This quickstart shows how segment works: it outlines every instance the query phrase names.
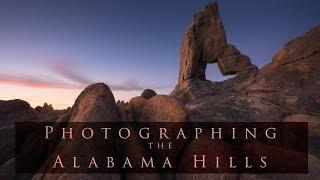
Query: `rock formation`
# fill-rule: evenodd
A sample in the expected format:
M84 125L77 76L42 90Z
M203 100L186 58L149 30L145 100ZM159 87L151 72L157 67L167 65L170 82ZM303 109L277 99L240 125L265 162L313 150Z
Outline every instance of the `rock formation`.
M283 179L298 179L319 177L319 152L318 144L320 137L319 129L320 107L320 26L316 26L303 35L292 40L275 54L271 62L260 69L253 65L248 57L242 54L232 45L227 43L226 36L216 3L211 3L193 17L193 21L186 33L183 40L180 55L180 67L178 83L171 95L159 95L151 89L144 90L141 96L132 98L128 103L120 102L115 103L114 97L108 86L101 83L90 85L81 93L70 110L55 120L55 126L60 127L62 122L125 122L129 121L144 122L246 122L268 121L279 122L298 122L305 121L309 122L309 169L311 173L304 175L279 175L271 177L270 175L226 174L205 175L201 174L179 174L171 176L155 174L146 175L122 174L90 175L78 174L49 174L47 161L41 168L41 172L48 172L43 174L35 174L34 179L120 179L165 179L169 178L178 179L255 179L259 178L268 179L276 178ZM53 112L49 105L32 109L28 103L20 100L0 101L0 134L1 141L0 172L8 172L9 167L13 168L13 142L8 140L15 136L12 132L14 121L39 121ZM49 144L50 147L54 147L55 153L68 154L70 149L78 151L86 158L88 151L102 154L106 147L99 143L83 145L80 141L70 143L63 142L56 144ZM206 80L205 71L207 63L218 63L222 75L238 74L234 77L222 82L213 82ZM137 141L132 141L122 147L121 152L129 152L132 146L139 155L146 153ZM220 147L214 147L207 142L203 141L210 151L229 153L230 148L227 142L222 142ZM191 153L197 148L192 142L183 150L185 154ZM30 154L35 146L28 146ZM182 167L185 162L181 162Z
M243 92L269 101L279 105L293 113L297 113L308 114L318 116L320 107L320 84L319 80L320 74L320 52L320 26L316 26L303 35L288 42L283 48L279 50L273 58L271 63L261 68L258 73L254 78L254 80L245 87L243 87Z
M205 121L215 117L215 120L221 121L230 120L239 120L240 114L246 114L247 117L251 116L248 121L256 119L262 120L268 114L273 115L266 118L271 121L278 121L287 116L293 114L308 114L314 116L319 116L320 102L320 84L317 77L319 77L320 57L320 26L315 27L303 35L292 40L279 50L273 58L271 63L266 65L259 70L252 64L243 67L248 67L248 70L238 71L235 77L222 82L212 82L205 79L204 69L206 63L214 62L218 62L222 74L228 74L224 67L228 67L232 69L238 69L239 64L247 64L242 61L233 62L236 59L243 59L243 55L239 54L235 47L226 43L226 38L221 20L218 11L216 2L208 5L196 15L184 38L181 50L180 70L178 83L171 95L186 105L189 113L189 117L191 121L196 121L201 119ZM201 44L200 51L197 44ZM258 112L267 113L258 115ZM230 54L237 54L236 57L234 55L228 56Z
M143 108L147 100L146 98L145 100L145 98L141 96L136 96L138 97L134 97L131 99L130 100L128 104L129 112L128 116L129 114L134 120L135 121L139 121Z
M154 90L150 89L146 89L142 92L141 97L142 97L146 99L148 99L152 98L152 97L157 95L157 94Z
M157 95L147 101L144 106L142 112L141 117L141 121L148 122L183 122L187 121L187 112L185 106L181 103L175 99L169 96L165 95Z
M282 107L260 99L253 96L245 95L241 93L232 92L228 93L224 93L219 95L207 95L187 103L186 106L190 120L196 122L260 122L272 121L279 122L287 113Z
M157 94L154 90L150 89L146 89L142 92L141 96L137 96L130 99L128 103L126 103L118 101L117 104L118 107L121 115L123 117L119 118L124 122L129 121L131 122L136 121L140 121L141 119L142 110L146 102L153 97L157 95Z
M14 125L15 122L35 122L39 121L39 117L37 113L31 107L28 103L22 100L15 99L15 100L4 101L0 100L0 126L10 125Z
M249 122L262 121L298 122L307 121L309 125L309 163L310 173L306 175L274 175L270 176L262 175L252 175L254 176L240 175L241 179L254 179L258 178L269 179L275 178L284 179L299 179L319 177L319 166L313 164L319 161L319 149L317 143L320 138L318 130L320 119L320 83L319 79L320 75L320 26L316 26L303 35L294 39L289 42L274 55L271 62L263 67L259 70L244 56L237 51L234 46L226 44L226 39L220 17L218 13L216 4L210 4L206 8L196 15L186 34L182 45L179 77L177 86L170 95L186 105L189 121L201 121L205 122L212 121L220 121L224 122L233 121L247 121ZM213 82L205 80L205 71L206 63L217 62L223 75L237 73L235 77L222 82ZM211 179L215 176L200 175L195 178ZM202 37L205 37L200 42L198 37ZM178 179L185 176L176 175ZM235 177L227 177L231 179L239 179ZM203 22L207 19L212 19L210 21ZM222 174L220 178L226 178ZM196 176L188 176L191 179ZM238 54L235 56L228 54Z
M43 103L45 104L41 107L42 106L38 106L34 108L37 113L42 121L48 122L54 122L63 115L69 112L71 109L70 107L66 109L62 110L55 110L52 106L52 104Z
M69 122L85 122L89 120L92 122L114 122L118 120L117 110L115 100L113 95L109 87L102 83L98 83L89 86L79 95L74 104L71 110L71 117Z
M49 113L55 110L53 109L52 104L48 105L47 103L44 103L43 107L39 106L35 107L35 110L39 113Z
M255 65L251 64L250 60L247 56L243 55L232 45L228 44L223 25L219 13L217 3L210 3L203 9L194 15L192 23L188 29L183 39L180 55L180 67L178 84L180 84L190 79L195 79L206 80L205 71L207 63L218 63L220 69L223 75L229 75L258 69Z
M89 86L79 95L74 104L71 110L70 117L64 120L66 122L115 122L119 121L117 108L114 97L111 91L108 86L102 83L98 83ZM76 141L72 141L72 143L64 141L60 142L51 156L56 157L58 153L62 157L71 153L79 153L82 157L86 157L90 158L90 153L93 152L96 154L103 154L104 150L108 148L103 142L98 143L93 141L89 142L84 146L80 138ZM119 175L113 174L93 174L89 175L85 174L78 174L74 175L70 174L50 174L49 170L47 170L49 161L47 161L41 168L41 172L48 172L48 174L43 174L39 173L33 178L50 179L86 179L94 177L97 179L119 179ZM78 132L86 124L78 124L74 132ZM116 150L113 150L113 153L116 153ZM58 125L61 122L57 122Z
M228 44L222 21L220 17L217 3L210 3L203 9L194 15L193 20L186 33L183 39L180 54L180 66L178 83L171 95L175 97L184 103L191 100L194 100L204 94L216 94L220 91L225 91L229 89L223 89L219 86L217 86L215 82L207 81L205 75L207 63L217 63L222 74L227 75L238 74L237 80L237 84L242 83L243 79L248 79L248 77L254 76L257 72L257 67L251 63L249 57L240 53L235 46Z
M21 100L14 100L4 101L0 100L0 158L0 176L3 178L9 178L13 176L14 170L15 143L14 141L15 133L15 122L39 122L40 120L38 115L35 110L30 107L29 103ZM13 169L12 171L8 171L8 169Z

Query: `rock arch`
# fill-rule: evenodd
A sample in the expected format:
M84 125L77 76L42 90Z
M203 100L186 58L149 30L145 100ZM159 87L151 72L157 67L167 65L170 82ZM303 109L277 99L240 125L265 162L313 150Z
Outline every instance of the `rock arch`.
M256 66L252 64L248 56L242 55L235 46L228 44L222 21L219 14L217 3L210 3L203 9L194 15L192 23L185 34L180 52L180 67L178 84L180 84L189 79L195 79L206 80L205 72L207 63L218 63L220 71L224 75L230 75L253 70L257 70Z

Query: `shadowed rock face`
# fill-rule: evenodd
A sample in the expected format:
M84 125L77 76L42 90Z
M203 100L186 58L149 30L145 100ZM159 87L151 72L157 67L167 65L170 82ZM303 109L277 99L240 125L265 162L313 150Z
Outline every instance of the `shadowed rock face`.
M148 99L152 98L152 97L157 95L157 94L154 90L150 89L146 89L142 92L141 96L144 98Z
M15 122L37 122L40 120L35 110L25 101L16 99L17 100L1 101L0 99L0 158L0 176L4 179L8 178L12 178L14 171L14 166L15 146L14 137L15 139Z
M5 101L0 100L0 126L9 125L14 125L15 122L35 122L39 121L39 117L35 110L34 111L28 103L22 100L17 99L13 100Z
M179 84L180 84L189 79L196 79L205 80L205 71L207 63L218 63L220 69L223 75L229 75L251 70L256 70L257 68L255 65L251 64L250 59L246 56L241 54L236 47L227 43L227 41L223 25L218 11L218 7L216 3L209 3L206 7L196 14L194 16L192 23L188 29L183 39L180 55L180 61Z

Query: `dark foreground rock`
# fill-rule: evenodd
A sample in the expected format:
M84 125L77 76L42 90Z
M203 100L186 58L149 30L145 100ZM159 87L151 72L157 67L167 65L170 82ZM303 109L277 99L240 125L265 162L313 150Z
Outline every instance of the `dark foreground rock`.
M15 164L14 165L15 159L15 122L39 122L40 120L39 116L35 110L25 101L16 99L17 100L0 101L0 152L1 150L0 157L0 177L3 179L30 179L33 175L24 175L14 176Z
M27 102L20 100L16 99L18 100L1 101L0 99L0 152L1 150L0 157L0 166L10 159L14 157L14 135L15 131L14 130L15 122L37 122L39 121L39 117L38 115Z

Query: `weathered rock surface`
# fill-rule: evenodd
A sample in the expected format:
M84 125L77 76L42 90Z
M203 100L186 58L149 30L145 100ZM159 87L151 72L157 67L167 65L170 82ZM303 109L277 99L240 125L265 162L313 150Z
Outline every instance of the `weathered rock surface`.
M180 66L178 83L173 92L169 95L173 96L184 103L191 101L206 94L217 94L221 92L230 91L234 90L231 86L236 84L239 90L239 85L251 77L256 75L257 71L257 67L253 65L248 57L240 53L235 46L228 44L222 21L219 14L217 3L209 3L208 5L194 16L193 20L184 37L180 53ZM222 74L227 75L237 74L237 77L231 82L226 83L226 82L219 83L208 81L206 80L205 73L207 63L217 63Z
M320 155L320 143L319 145L320 137L320 119L319 117L303 114L292 114L294 115L290 115L282 119L281 122L307 122L308 124L308 150L310 154L319 155Z
M194 21L187 31L182 48L179 77L179 81L175 89L170 95L182 102L191 104L196 100L205 96L213 96L220 95L224 96L225 93L235 92L246 95L250 95L249 101L250 97L255 97L262 101L267 102L280 107L289 114L307 114L315 116L319 116L320 102L320 81L318 80L320 75L320 44L320 26L316 26L303 35L292 40L279 50L273 58L271 63L258 70L251 69L250 61L242 60L238 61L235 59L245 59L242 55L235 57L238 52L235 47L229 46L224 49L221 42L225 42L225 35L216 4L210 4L195 17ZM187 48L192 49L191 54L198 52L204 56L199 59L213 59L208 57L212 56L215 61L202 61L204 64L199 66L205 68L206 63L217 61L221 70L222 74L226 74L224 69L234 68L239 66L248 67L251 71L243 71L231 79L221 82L214 82L206 81L203 73L190 75L195 72L205 72L204 69L198 70L198 61L187 60L187 57L195 57L199 58L199 56L190 56L185 53ZM196 44L198 36L202 36L207 37L199 44L203 43L200 50L196 47L186 46ZM192 32L196 32L197 37L193 34L193 42L191 39ZM242 96L238 98L244 99L247 96ZM201 32L211 32L205 35ZM211 43L211 47L206 45ZM215 101L210 103L214 105Z
M311 180L315 180L319 179L320 175L319 170L320 168L319 163L320 165L320 161L319 157L312 155L308 155L308 173L304 174L294 174L296 173L288 174L276 174L272 173L268 174L241 174L240 178L237 179L244 180L255 180L259 179L264 180L273 180L277 179L288 180L304 180L306 179Z
M117 121L117 112L115 100L113 95L109 87L102 83L98 83L89 86L79 95L74 104L71 110L71 117L69 122L100 122L98 121L105 122L113 122Z
M247 56L243 55L232 45L228 44L223 25L219 13L217 3L209 3L206 7L196 14L194 16L192 23L188 29L183 39L180 55L180 59L179 84L180 84L189 79L196 79L205 80L205 71L207 63L218 63L221 72L225 75L235 74L251 70L256 70L257 68L255 65L251 64L250 60Z
M76 100L71 110L71 114L70 118L68 122L118 122L118 113L116 104L112 93L108 86L102 83L98 83L89 86L82 92ZM78 140L70 142L63 141L55 147L55 151L52 155L52 157L56 157L58 154L62 157L72 157L73 153L79 154L82 158L80 159L87 159L91 158L89 154L91 153L98 154L103 154L107 148L103 142L88 141L84 144L79 138ZM41 172L48 172L41 177L41 174L38 174L33 178L36 179L40 177L44 179L87 179L91 179L92 175L98 179L119 179L121 175L111 174L101 174L103 175L93 174L89 175L85 174L79 174L75 175L69 174L51 174L47 171L45 171L49 166L47 161L43 166ZM78 132L82 128L82 124L79 124L75 130L74 128L74 132ZM81 164L86 163L81 161L79 163ZM116 153L115 148L112 152Z
M133 117L134 121L138 121L139 120L144 106L147 100L146 98L139 96L135 97L134 96L131 100L130 98L129 104L128 102L129 113L128 115Z
M285 44L285 46L279 51L275 54L272 60L272 62L276 63L280 65L284 65L309 58L319 53L320 51L320 41L319 43L320 35L320 26L318 25L307 32L301 36L294 39Z
M142 92L141 97L142 97L146 99L148 99L152 98L152 97L157 95L157 94L154 90L150 89L146 89Z
M268 121L274 121L278 122L287 114L281 107L271 103L252 96L245 95L240 93L231 92L218 95L207 95L190 102L185 105L188 110L188 114L190 121L199 122L255 122L259 121L263 122Z
M141 121L150 122L183 122L187 121L188 117L187 116L187 111L184 105L172 97L165 95L157 95L150 99L146 102L143 108L141 117Z
M284 122L308 122L308 130L309 136L320 136L320 119L314 116L302 114L296 114L285 117L280 121Z
M319 43L320 39L320 26L316 26L302 36L292 40L283 47L273 58L272 62L260 69L253 82L244 89L248 94L261 97L275 104L277 104L287 109L294 114L307 114L319 116L320 102L320 82L318 77L320 76L320 47Z
M186 102L192 101L204 95L213 94L217 94L217 91L218 93L220 89L218 88L216 88L217 83L206 80L201 80L189 79L179 84L178 84L174 90L169 94L174 97L183 103L188 103Z
M222 163L220 164L220 168L216 168L216 156L227 157L232 156L232 150L231 146L227 143L223 141L215 140L210 140L204 136L200 136L198 140L193 140L185 149L182 155L184 157L190 157L188 158L183 158L181 162L179 162L178 168L192 170L193 166L192 161L193 163L193 155L201 154L202 155L206 155L207 162L206 166L208 169L212 169L212 173L208 174L204 173L197 173L191 174L193 173L183 174L176 174L175 180L189 180L200 179L207 180L211 179L226 180L236 180L238 175L234 169L232 175L231 171L227 168L229 165ZM221 172L229 172L230 174L225 174ZM199 163L199 167L201 167L201 163Z
M309 122L309 168L313 170L306 175L281 175L277 176L271 175L243 175L236 177L227 177L233 179L254 179L260 178L265 179L273 179L277 177L285 179L305 179L303 178L316 179L319 177L319 166L312 164L319 161L319 143L320 82L318 77L320 77L320 26L316 26L303 35L292 40L276 53L272 59L271 63L266 65L259 70L251 65L250 60L245 56L240 54L235 47L227 44L220 17L217 13L211 17L215 23L215 29L211 28L211 34L207 34L201 41L197 41L200 36L208 32L208 30L202 30L212 26L212 22L203 22L209 16L202 12L211 9L207 7L196 16L194 21L187 31L182 45L179 78L177 86L170 95L186 105L189 121L203 122L214 121L242 121L253 122L260 121L293 122ZM210 82L205 79L205 73L206 63L218 62L220 70L223 75L238 73L234 78L221 82ZM185 179L191 179L195 177L206 179L211 179L210 175L206 177L190 175L184 176L179 177ZM235 71L241 66L243 70ZM200 47L194 42L200 42ZM223 174L219 178L226 178ZM202 41L208 42L211 47ZM216 10L211 10L210 12L217 12Z

